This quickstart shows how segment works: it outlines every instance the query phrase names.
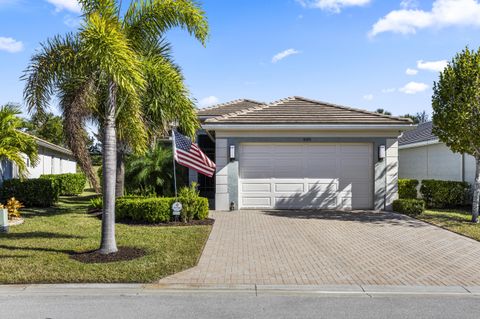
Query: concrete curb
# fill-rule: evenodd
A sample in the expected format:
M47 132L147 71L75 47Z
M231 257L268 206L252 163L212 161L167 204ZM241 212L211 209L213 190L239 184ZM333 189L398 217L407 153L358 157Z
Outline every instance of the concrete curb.
M184 284L66 284L34 284L30 285L0 285L0 296L35 295L142 295L173 293L235 293L240 293L260 295L277 294L301 294L324 295L363 295L367 296L382 295L463 295L480 296L480 286L398 286L344 285L259 285L252 284L240 285L206 285Z

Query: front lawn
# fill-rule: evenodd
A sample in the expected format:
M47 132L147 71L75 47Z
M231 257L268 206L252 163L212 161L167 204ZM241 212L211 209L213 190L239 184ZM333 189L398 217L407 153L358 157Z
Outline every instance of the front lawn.
M56 208L23 210L24 224L10 228L10 234L0 234L0 283L48 283L93 282L111 283L116 282L152 282L168 275L190 268L196 264L211 230L211 226L191 226L175 227L141 226L117 224L117 246L140 248L146 251L147 255L134 260L117 262L86 264L69 258L72 253L97 249L100 241L100 220L86 213L90 196L84 194L79 197L62 197Z
M457 209L450 210L427 210L422 214L416 217L417 218L424 221L444 228L449 230L466 236L474 239L480 241L480 225L471 223L471 212L469 211Z

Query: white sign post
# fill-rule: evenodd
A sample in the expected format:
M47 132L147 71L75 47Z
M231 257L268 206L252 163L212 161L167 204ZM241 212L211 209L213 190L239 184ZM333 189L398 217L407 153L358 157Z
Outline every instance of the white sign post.
M0 208L0 232L7 233L8 231L9 226L8 219L8 211L9 210Z
M172 205L173 217L174 215L175 221L178 221L178 217L180 216L181 211L183 207L181 203L179 202L174 202Z

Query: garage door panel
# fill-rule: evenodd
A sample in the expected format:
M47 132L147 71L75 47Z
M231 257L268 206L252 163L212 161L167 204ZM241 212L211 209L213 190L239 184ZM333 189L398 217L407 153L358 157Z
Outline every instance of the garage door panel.
M316 144L310 143L304 144L278 143L269 145L269 150L275 153L268 153L260 150L263 144L240 144L240 208L265 208L292 209L305 208L338 209L371 208L373 200L373 152L371 144L344 144L340 143Z
M271 198L272 197L265 197L267 196L262 197L248 196L248 195L242 197L242 201L241 202L243 207L262 208L268 208L272 207Z
M308 191L313 192L336 192L338 189L338 182L336 181L326 181L322 182L308 183Z
M337 196L323 197L312 197L308 196L290 197L283 197L275 197L275 208L280 209L296 209L300 208L305 209L335 209L337 206Z
M302 193L305 191L304 188L304 184L302 183L275 183L275 192L282 193Z
M339 147L339 153L343 155L360 155L360 157L365 156L369 156L370 150L370 148L366 148L364 144L351 144L345 143L347 144L340 144Z
M241 187L242 192L247 193L270 193L271 191L271 183L242 183L242 189Z

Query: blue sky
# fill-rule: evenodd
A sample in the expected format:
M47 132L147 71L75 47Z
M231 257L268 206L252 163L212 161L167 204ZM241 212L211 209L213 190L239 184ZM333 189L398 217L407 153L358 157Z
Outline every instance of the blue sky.
M202 4L207 13L212 34L205 49L182 30L174 30L168 33L168 38L173 45L174 58L184 71L188 87L201 106L242 98L249 98L267 102L289 96L296 95L372 110L383 107L397 115L425 110L430 111L431 86L438 77L438 72L453 55L467 45L477 49L480 44L480 2L475 0L271 0L203 0ZM78 6L75 0L0 0L0 104L11 102L22 103L23 84L19 79L31 56L40 43L49 37L75 30L78 23Z

